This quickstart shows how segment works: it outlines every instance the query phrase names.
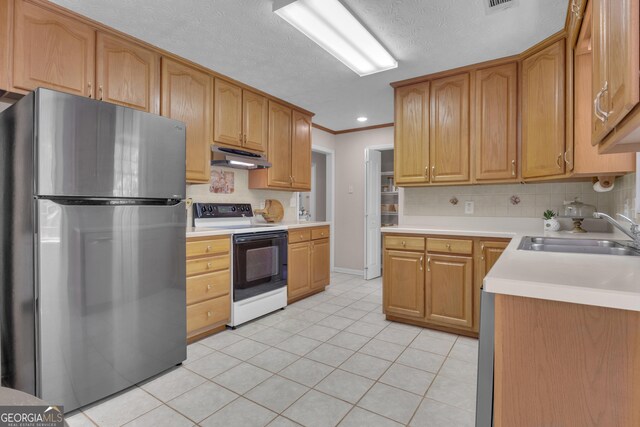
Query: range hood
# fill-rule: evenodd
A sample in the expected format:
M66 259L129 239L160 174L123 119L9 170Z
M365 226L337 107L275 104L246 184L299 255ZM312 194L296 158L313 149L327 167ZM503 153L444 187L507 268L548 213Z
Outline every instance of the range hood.
M271 167L273 165L267 161L263 155L258 154L242 150L212 145L211 147L212 155L211 166L220 166L239 169L262 169Z

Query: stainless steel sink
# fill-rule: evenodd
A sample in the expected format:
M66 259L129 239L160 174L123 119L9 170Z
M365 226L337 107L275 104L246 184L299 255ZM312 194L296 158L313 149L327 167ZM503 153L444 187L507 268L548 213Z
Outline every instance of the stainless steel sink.
M633 256L640 256L640 250L630 247L629 242L609 240L587 239L569 239L525 236L517 249L524 250L567 253L595 254Z

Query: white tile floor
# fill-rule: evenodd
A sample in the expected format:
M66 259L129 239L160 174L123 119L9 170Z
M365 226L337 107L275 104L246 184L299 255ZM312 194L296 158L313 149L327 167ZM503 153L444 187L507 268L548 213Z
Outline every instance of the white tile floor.
M285 309L233 330L228 330L188 346L188 358L182 366L131 389L72 414L67 420L70 426L223 426L227 427L276 426L447 426L473 426L475 409L477 340L387 321L381 311L381 280L365 281L353 275L334 274L330 285L325 292L293 304Z

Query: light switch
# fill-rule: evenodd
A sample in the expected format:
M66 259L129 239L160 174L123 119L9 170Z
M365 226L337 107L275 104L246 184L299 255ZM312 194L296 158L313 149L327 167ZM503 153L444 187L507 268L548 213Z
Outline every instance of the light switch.
M353 194L354 191L353 186L351 183L348 187L348 192L349 194Z
M472 201L465 201L464 208L464 213L467 214L473 214L474 212L474 202Z

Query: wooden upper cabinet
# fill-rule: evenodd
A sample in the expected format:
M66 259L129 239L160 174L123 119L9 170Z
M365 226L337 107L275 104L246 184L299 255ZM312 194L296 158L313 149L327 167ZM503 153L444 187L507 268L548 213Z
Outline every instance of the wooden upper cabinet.
M425 276L424 265L425 257L424 252L417 252L390 250L384 250L384 262L383 279L384 283L383 306L385 314L418 319L423 320L425 315Z
M311 280L311 289L317 289L329 285L330 281L330 239L322 239L320 240L315 240L310 243L311 247L311 263L312 267Z
M97 36L96 55L96 84L97 90L96 97L101 100L157 114L160 110L160 55L150 50L121 38L98 32Z
M243 104L241 88L223 80L215 78L214 111L214 140L216 143L233 146L242 147L243 143L242 114L242 108Z
M475 74L475 107L474 111L475 153L475 180L513 180L517 178L517 63L512 63L479 70Z
M522 63L521 96L522 144L522 178L536 178L563 175L565 171L565 40L562 39L524 59Z
M161 115L183 121L186 125L186 179L190 182L208 182L210 178L210 145L212 141L212 111L213 79L209 75L178 62L163 57L162 62L162 96Z
M592 143L596 146L640 101L640 66L639 51L640 45L639 4L637 0L592 0L593 32L593 59L594 69L593 73L594 125L592 136Z
M242 97L242 102L243 132L244 136L243 141L243 147L248 150L262 152L267 151L268 129L268 100L264 97L248 90L243 90Z
M395 92L395 141L394 145L395 179L397 185L428 183L430 175L429 154L429 82L397 88Z
M469 257L442 255L429 255L427 263L426 288L426 321L458 327L473 328L473 258Z
M295 189L311 191L311 147L312 119L309 115L293 110L292 117L292 123L291 164L292 185Z
M94 28L78 20L72 19L24 1L15 1L15 29L13 37L13 87L19 90L28 91L43 87L83 96L95 96L95 32Z
M430 136L429 140L431 173L431 182L460 182L469 181L470 177L469 170L470 133L469 118L469 73L446 77L432 81L430 96L431 107L430 116Z
M269 101L269 112L268 117L269 121L268 144L268 160L272 163L272 167L267 169L268 186L287 188L291 188L292 184L292 152L291 148L292 140L292 109L273 101Z

